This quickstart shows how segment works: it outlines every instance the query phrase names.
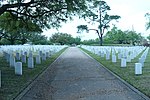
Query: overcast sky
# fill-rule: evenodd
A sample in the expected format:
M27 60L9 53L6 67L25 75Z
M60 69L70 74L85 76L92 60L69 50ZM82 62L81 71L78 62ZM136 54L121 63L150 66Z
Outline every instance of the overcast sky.
M107 13L114 15L118 15L121 16L121 19L118 20L120 21L114 24L120 29L124 31L127 30L132 30L134 28L135 31L139 33L142 33L143 36L148 36L150 34L150 30L146 31L145 25L146 21L145 14L149 12L150 14L150 0L105 0L112 10ZM77 26L82 24L86 24L87 23L83 20L79 20L78 18L75 18L74 21L69 21L69 22L65 24L61 24L63 25L62 28L59 29L59 32L69 33L70 34L74 37L79 36L81 36L82 40L89 39L93 39L97 38L97 34L95 34L95 32L90 31L90 33L79 34L75 32L77 32ZM47 30L42 33L50 38L51 34L57 32L57 30L51 29L52 30ZM97 26L92 26L95 27L97 28Z

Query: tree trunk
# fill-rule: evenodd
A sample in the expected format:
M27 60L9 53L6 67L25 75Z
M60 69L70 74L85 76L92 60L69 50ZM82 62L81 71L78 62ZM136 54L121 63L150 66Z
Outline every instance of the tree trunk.
M104 45L103 44L103 34L99 34L98 32L99 42L100 46Z
M100 38L100 46L104 45L103 44L103 35L101 33Z
M100 32L99 33L100 45L101 47L103 43L102 35L103 36L102 32L102 28L101 26L99 30ZM99 14L100 19L99 21L100 27L102 24L102 16L101 12L102 14L101 10L101 6L100 6L99 10L100 16Z

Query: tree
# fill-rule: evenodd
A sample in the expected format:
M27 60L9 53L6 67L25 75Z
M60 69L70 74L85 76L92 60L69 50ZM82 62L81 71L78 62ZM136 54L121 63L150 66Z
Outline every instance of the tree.
M37 32L42 32L42 29L36 24L30 21L23 22L25 21L20 20L13 16L9 13L6 13L0 16L0 23L1 21L0 25L1 35L1 39L4 38L10 41L12 45L13 44L14 44L16 40L17 42L17 40L22 42L22 44L25 44L30 35L30 33Z
M97 45L99 40L98 37L97 39L93 39L85 40L82 42L82 44L87 45Z
M142 40L143 42L143 36L142 38L141 33L137 33L134 31L128 31L130 30L126 31L123 31L119 29L116 29L118 28L114 26L111 30L112 31L108 31L104 37L105 42L109 43L113 44L111 43L127 44L133 44L131 45L139 44L137 45L141 44Z
M52 35L50 39L51 42L56 43L60 43L61 45L68 44L72 44L74 42L74 38L69 34L65 33L56 33Z
M29 20L37 24L41 27L43 28L48 27L46 28L55 27L60 27L60 23L62 22L66 22L68 19L72 19L72 16L76 16L77 15L80 17L86 17L86 14L84 14L89 12L88 3L93 1L95 0L2 0L0 3L0 15L2 15L9 12L12 16L16 17L16 18L24 21L25 20ZM5 5L4 3L5 1Z
M76 43L74 44L79 45L81 42L81 38L80 37L76 37L76 39L75 37L73 43Z
M37 37L41 37L41 33L43 32L41 28L36 24L28 21L29 22L24 25L22 24L24 23L20 23L19 29L20 35L18 38L19 42L20 40L22 44L25 44L27 42L29 42L27 41L31 39L31 37L34 38L36 36ZM40 38L36 38L38 39Z
M92 7L90 7L92 11L90 12L93 12L89 14L89 16L90 22L94 23L98 23L99 24L98 29L91 29L86 26L88 25L81 25L77 27L78 29L78 31L88 30L86 31L92 30L96 31L97 34L99 38L100 44L101 46L103 43L103 36L105 29L106 29L109 27L109 23L113 20L116 20L120 18L120 16L116 15L110 15L106 12L112 9L110 9L110 8L105 1L97 0L90 6Z
M12 45L13 43L14 45L14 41L15 42L19 35L20 34L15 34L18 33L17 30L17 28L15 24L16 24L15 21L16 23L16 19L12 17L9 13L6 13L1 16L0 17L0 30L2 30L2 32L3 38L4 38L10 41Z
M150 27L150 14L148 13L146 13L145 16L148 21L146 23L146 29L147 31Z
M139 40L139 38L138 34L134 31L126 31L127 33L127 38L130 44L131 43L132 45L136 45L134 44L138 42L137 41Z
M148 38L147 39L150 41L150 35L146 37Z
M121 44L125 43L126 39L126 35L122 30L118 29L116 29L118 28L114 26L111 30L112 31L108 31L105 36L104 38L106 42L107 41L108 42L109 40L109 43L117 43Z
M46 36L45 35L41 35L41 33L33 32L35 33L30 34L30 37L28 38L28 42L33 42L31 43L36 45L37 44L45 45L48 44L48 41Z
M6 19L12 20L10 26L11 24L10 30L9 27L0 27L0 38L5 38L5 39L13 35L15 37L11 38L12 44L14 44L14 42L19 40L23 45L29 39L25 38L31 35L29 34L34 32L31 31L31 33L28 29L28 28L29 23L33 23L37 25L40 28L50 28L55 27L53 28L58 28L62 25L60 25L61 22L65 22L69 19L72 20L72 16L78 16L81 18L85 18L89 15L90 11L90 9L88 6L89 3L94 3L92 2L96 0L1 0L0 3L0 14L1 20L0 22ZM5 23L5 26L9 26L9 23ZM22 27L22 25L26 25L27 27ZM14 31L16 32L11 32ZM2 36L4 35L5 37ZM3 15L3 19L2 17Z

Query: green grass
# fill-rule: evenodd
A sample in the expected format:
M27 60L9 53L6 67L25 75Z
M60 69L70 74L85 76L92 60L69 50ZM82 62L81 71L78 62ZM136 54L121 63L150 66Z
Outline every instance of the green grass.
M130 44L103 44L103 46L133 46Z
M2 87L0 89L0 100L11 100L16 97L19 93L27 87L33 80L49 66L60 54L66 50L66 48L65 48L60 51L56 53L46 60L47 61L42 62L42 64L36 65L35 64L35 68L31 69L27 68L27 64L23 64L23 75L21 76L15 75L14 68L10 68L9 65L4 58L0 57L0 69L2 73Z
M105 44L104 42L103 46L133 46L130 44ZM100 46L100 44L90 44L90 46Z
M149 98L150 96L150 65L149 67L150 63L150 50L148 53L146 60L144 64L143 73L142 75L135 75L134 72L135 63L139 62L138 61L138 58L140 57L142 53L138 55L138 57L136 57L136 58L131 61L133 62L127 63L127 67L126 68L122 68L120 67L121 65L121 60L117 60L117 62L116 63L112 63L111 60L110 58L110 60L106 60L105 56L104 58L103 58L86 50L82 48L81 48L82 50L95 59L110 70L126 81L130 84L136 88L140 91L147 95Z

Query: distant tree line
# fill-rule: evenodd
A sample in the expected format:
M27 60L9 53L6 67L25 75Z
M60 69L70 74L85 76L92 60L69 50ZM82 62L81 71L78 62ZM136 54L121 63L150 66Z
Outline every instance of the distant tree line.
M50 42L53 43L59 43L61 45L66 45L64 44L69 45L75 44L78 45L82 42L81 41L80 37L73 38L70 34L64 33L58 33L60 32L53 34L52 35L50 38Z
M123 31L114 26L113 28L104 35L103 40L104 45L107 44L123 44L138 45L143 45L147 43L147 40L148 38L150 41L150 36L147 37L147 39L145 39L142 35L141 37L141 33L136 33L138 32L131 30L133 31L127 30L128 31ZM98 37L97 39L93 39L87 40L82 41L83 44L90 45L95 44L95 45L97 44L98 46L99 41Z
M142 44L142 42L144 39L144 37L140 35L142 34L140 33L135 32L137 31L131 30L123 31L114 26L110 31L108 31L104 37L104 39L105 43L118 44L127 44L138 45Z

